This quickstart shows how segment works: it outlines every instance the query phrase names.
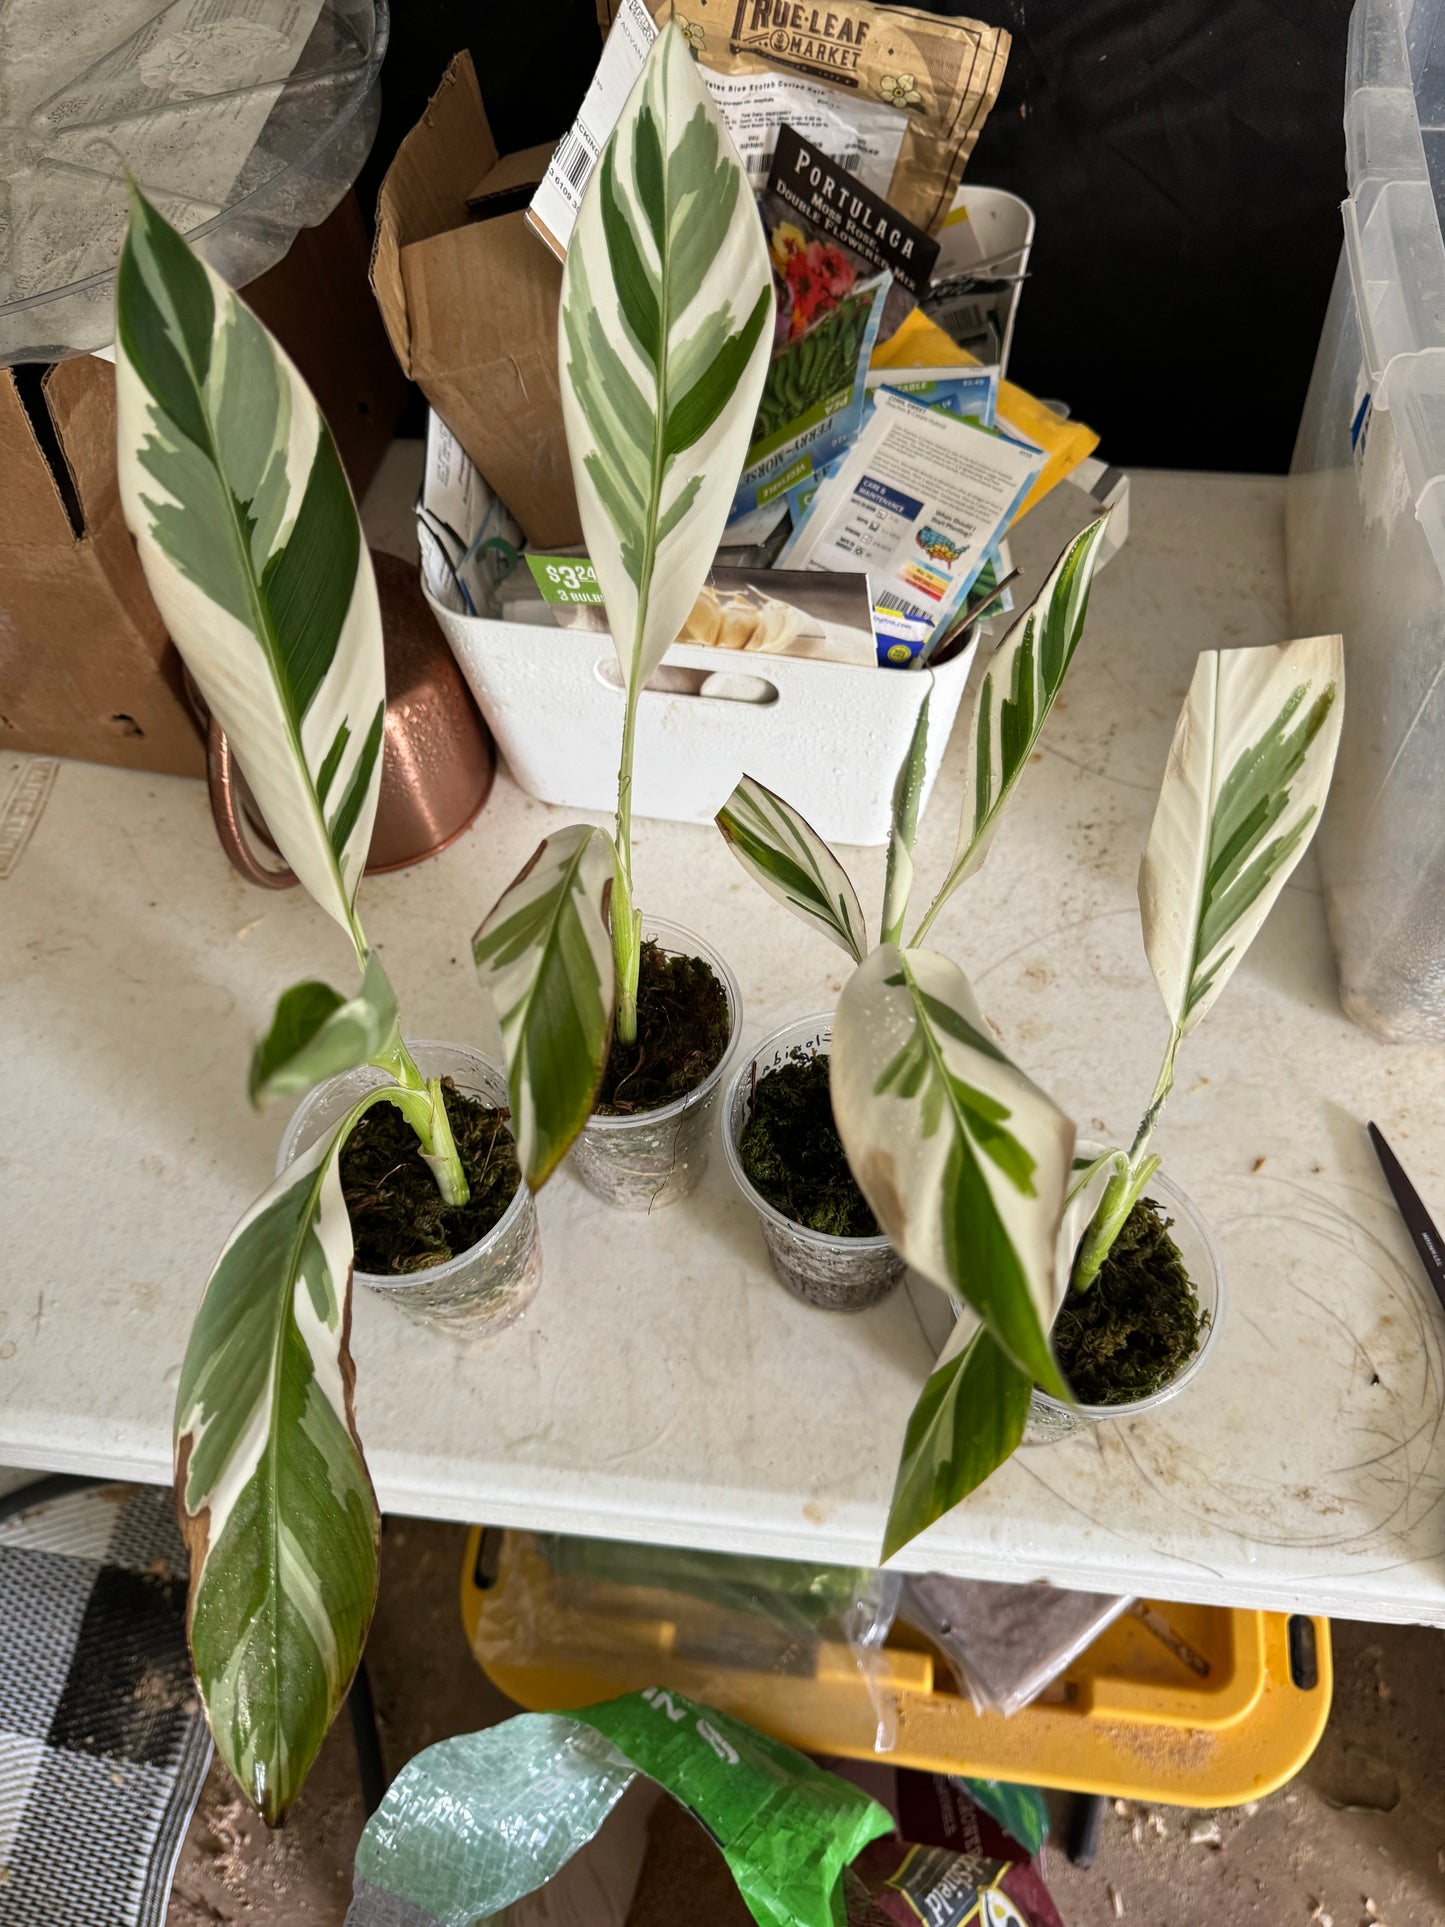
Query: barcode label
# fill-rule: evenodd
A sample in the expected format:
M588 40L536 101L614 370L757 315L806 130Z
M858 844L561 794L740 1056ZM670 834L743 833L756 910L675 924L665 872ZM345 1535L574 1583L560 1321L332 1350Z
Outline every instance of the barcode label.
M937 611L916 604L896 594L891 594L888 603L878 605L877 612L880 616L899 615L916 620L922 620L931 623L936 620Z
M597 155L581 126L574 126L557 145L548 171L555 171L559 183L575 206L580 204L582 190L596 163Z
M573 124L557 145L544 178L529 207L529 219L560 259L565 253L586 184L636 82L658 30L644 0L618 0L599 64Z
M766 187L772 168L775 156L773 151L764 152L757 149L749 149L740 153L750 185L758 192ZM855 175L861 171L862 158L856 151L835 159L829 155L829 164Z

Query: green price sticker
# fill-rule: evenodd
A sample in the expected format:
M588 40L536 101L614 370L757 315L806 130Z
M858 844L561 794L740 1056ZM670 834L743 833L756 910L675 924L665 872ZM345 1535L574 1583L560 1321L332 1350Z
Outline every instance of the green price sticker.
M528 553L525 557L535 582L544 599L552 603L579 604L601 604L602 598L593 566L587 558L543 555Z

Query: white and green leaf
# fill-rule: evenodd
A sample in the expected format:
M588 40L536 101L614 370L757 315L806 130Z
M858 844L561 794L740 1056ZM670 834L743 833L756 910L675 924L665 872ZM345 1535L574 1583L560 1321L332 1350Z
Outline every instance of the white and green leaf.
M833 1113L853 1174L887 1236L912 1266L976 1310L1010 1361L1048 1391L1064 1393L1047 1337L1052 1320L1056 1244L1071 1172L1074 1130L1066 1115L1008 1059L989 1033L963 972L938 953L883 944L869 956L846 984L835 1019L829 1060Z
M211 1276L184 1355L175 1415L176 1492L190 1559L189 1633L196 1676L218 1750L239 1785L270 1825L278 1822L291 1804L348 1689L365 1641L377 1588L379 1517L353 1419L354 1370L349 1347L352 1237L338 1171L339 1148L372 1096L280 1174L232 1232Z
M912 941L919 942L952 892L982 866L1007 803L1029 763L1076 652L1085 625L1091 585L1107 521L1107 514L1088 525L1063 551L1037 597L1009 629L989 660L975 706L964 771L964 804L958 840L950 871Z
M931 691L926 689L910 743L896 778L892 799L881 935L881 942L900 943L913 883L912 855L926 764Z
M302 1094L329 1078L394 1054L401 1038L396 996L377 954L371 950L366 954L363 980L358 992L348 1000L324 982L309 980L289 988L280 999L269 1030L254 1048L248 1087L252 1101L259 1108L276 1096Z
M1014 1365L984 1325L959 1321L952 1339L928 1380L909 1421L886 1525L881 1560L885 1561L984 1482L1013 1453L1023 1438L1032 1392L1031 1376Z
M478 977L496 1009L507 1059L513 1134L522 1170L531 1189L539 1189L564 1155L591 1112L610 1048L615 1000L615 983L608 915L614 876L613 845L604 832L589 826L572 826L545 840L493 908L472 940Z
M735 492L768 368L775 300L765 243L742 164L676 22L659 35L584 193L565 261L558 340L563 410L584 536L603 597L626 688L635 697L681 629L713 561Z
M370 559L330 432L301 376L262 324L136 191L117 278L116 363L120 497L146 578L167 629L231 744L280 852L314 898L363 947L353 905L368 851L380 781L385 703L381 624Z
M775 898L861 963L867 949L865 921L857 894L845 870L826 842L792 806L756 780L744 776L714 820L739 863Z
M1139 897L1146 952L1177 1037L1185 1036L1202 1020L1243 957L1313 836L1330 783L1343 719L1343 648L1339 636L1322 636L1271 646L1201 653L1178 721L1139 879Z

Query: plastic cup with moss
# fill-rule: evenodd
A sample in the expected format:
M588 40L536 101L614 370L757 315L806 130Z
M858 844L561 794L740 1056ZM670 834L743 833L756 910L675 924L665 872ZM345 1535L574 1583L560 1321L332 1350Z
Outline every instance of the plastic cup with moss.
M810 1304L829 1310L858 1311L882 1301L900 1282L906 1266L884 1236L852 1176L833 1121L827 1076L833 1016L822 1014L800 1019L771 1034L740 1066L730 1083L725 1106L724 1143L733 1179L754 1210L775 1273L782 1284Z
M1160 1173L1156 1173L1119 1233L1099 1273L1086 1293L1069 1293L1054 1325L1053 1340L1060 1366L1077 1400L1068 1406L1034 1388L1023 1444L1048 1444L1101 1421L1132 1418L1166 1404L1197 1377L1214 1348L1223 1321L1226 1295L1224 1264L1208 1224L1186 1194ZM1092 1154L1081 1145L1078 1156Z
M705 1169L717 1096L740 1022L741 1000L736 980L719 954L697 936L660 919L647 919L640 957L636 1039L625 1044L614 1036L595 1107L572 1147L572 1164L588 1189L615 1207L648 1210L677 1201L694 1190Z
M541 1249L532 1195L522 1180L508 1123L506 1074L486 1057L463 1046L423 1041L409 1046L423 1076L439 1078L469 1187L466 1206L445 1206L413 1136L391 1104L375 1103L352 1133L340 1157L340 1176L356 1249L354 1282L384 1296L420 1323L466 1337L488 1335L514 1323L534 1297L541 1279ZM383 1073L366 1066L327 1081L308 1094L292 1117L278 1154L278 1172L293 1161L346 1114L366 1090L384 1082Z

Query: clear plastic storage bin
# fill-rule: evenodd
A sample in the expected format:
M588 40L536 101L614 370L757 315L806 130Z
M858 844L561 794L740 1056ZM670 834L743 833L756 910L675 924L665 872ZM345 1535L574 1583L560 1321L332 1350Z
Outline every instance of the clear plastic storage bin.
M1350 24L1345 119L1349 196L1344 205L1344 245L1294 455L1287 501L1288 563L1293 629L1300 634L1340 631L1346 644L1346 710L1337 776L1320 835L1322 875L1344 1006L1353 1019L1390 1038L1445 1041L1445 249L1440 212L1445 196L1445 0L1357 0Z

